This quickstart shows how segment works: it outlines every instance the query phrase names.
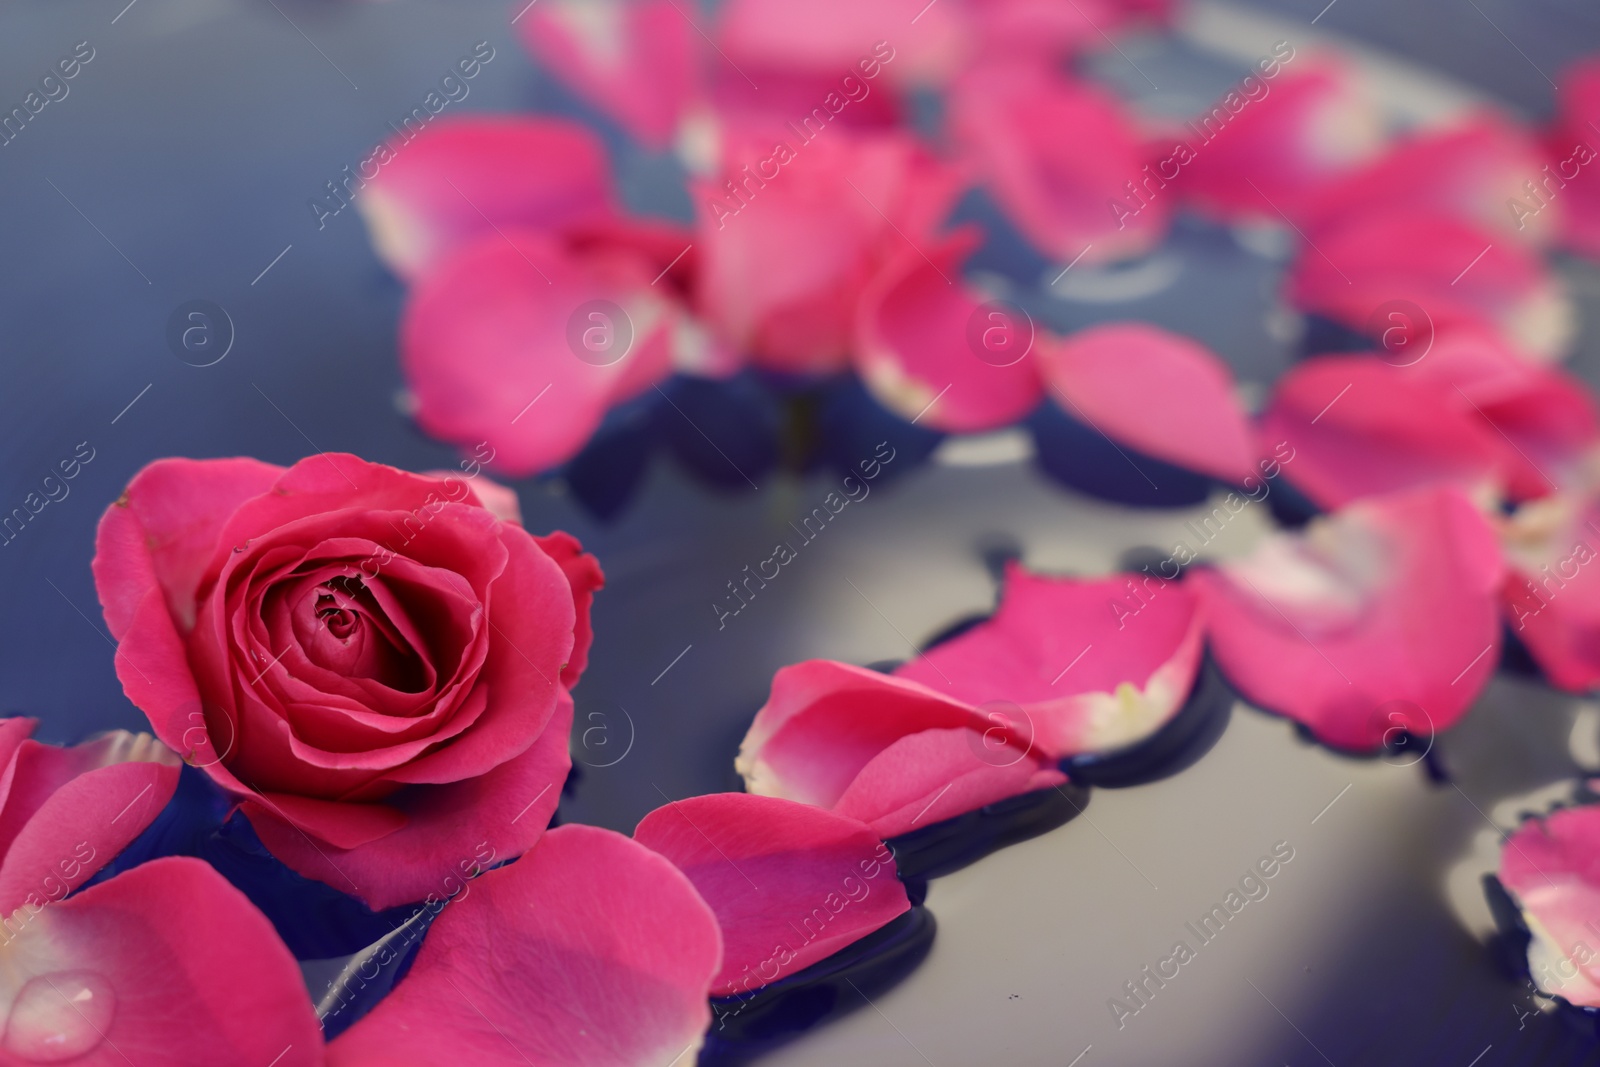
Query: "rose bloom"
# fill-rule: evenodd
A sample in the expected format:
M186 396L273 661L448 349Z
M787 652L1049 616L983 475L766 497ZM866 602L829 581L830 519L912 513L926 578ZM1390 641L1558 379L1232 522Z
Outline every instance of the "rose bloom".
M489 847L497 857L516 857L535 844L549 821L569 767L570 697L590 645L589 603L603 579L597 563L566 533L535 537L521 527L512 493L479 477L476 460L445 476L416 475L341 454L324 454L284 468L249 459L161 459L140 472L100 522L93 570L125 694L147 714L157 735L235 796L265 846L292 868L383 908L440 891L461 860Z

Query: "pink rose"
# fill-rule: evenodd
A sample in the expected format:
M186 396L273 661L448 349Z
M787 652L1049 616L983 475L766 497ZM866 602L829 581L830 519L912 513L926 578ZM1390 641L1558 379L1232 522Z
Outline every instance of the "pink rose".
M376 909L420 898L440 886L463 848L486 844L502 857L518 856L540 839L567 773L571 697L590 645L589 602L603 580L598 565L565 533L535 538L520 527L501 494L474 489L472 473L441 478L407 473L347 455L325 453L286 469L249 459L159 460L140 472L100 522L94 572L125 692L148 716L158 736L236 796L265 846L295 870L357 896Z

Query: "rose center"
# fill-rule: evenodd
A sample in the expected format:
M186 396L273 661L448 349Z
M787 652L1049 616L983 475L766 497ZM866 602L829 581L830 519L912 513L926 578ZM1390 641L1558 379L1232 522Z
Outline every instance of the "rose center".
M317 601L316 615L333 636L341 640L347 640L360 626L360 615L340 603L337 597L330 593L319 594Z

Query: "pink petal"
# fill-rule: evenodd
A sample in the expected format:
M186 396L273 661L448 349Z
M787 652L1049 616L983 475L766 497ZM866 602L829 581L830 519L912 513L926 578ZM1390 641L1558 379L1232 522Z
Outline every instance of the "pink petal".
M1573 330L1573 312L1560 281L1533 252L1496 234L1444 215L1377 208L1345 220L1341 226L1316 234L1315 245L1299 255L1289 282L1289 298L1299 307L1361 330L1381 307L1401 300L1423 310L1435 329L1469 328L1492 331L1532 357L1549 359L1562 352Z
M592 555L583 552L578 539L560 530L548 535L534 538L540 549L560 566L567 579L573 595L576 619L573 649L561 673L561 683L570 689L576 685L587 664L588 653L594 637L590 615L594 595L604 584L604 576L598 560Z
M229 517L245 501L269 491L285 469L248 458L205 460L170 458L155 461L142 469L100 520L93 565L97 591L111 636L120 640L145 594L157 586L173 614L187 626L194 622L196 589L214 551L217 537Z
M1494 335L1479 331L1455 329L1438 334L1424 359L1401 370L1407 375L1434 388L1442 398L1492 431L1492 440L1501 445L1508 495L1514 500L1532 499L1583 481L1587 455L1600 439L1600 418L1593 395L1583 383L1560 369L1531 362Z
M13 759L23 742L28 740L37 725L37 719L23 716L0 717L0 768L8 768L13 764Z
M999 605L991 618L901 666L895 673L974 705L1025 717L1024 731L1041 752L1053 758L1118 748L1150 736L1182 708L1199 669L1203 628L1198 599L1186 584L1151 573L1083 580L1036 575L1015 562L1007 567Z
M1514 635L1521 640L1553 686L1583 694L1600 686L1600 568L1593 566L1600 544L1600 499L1588 494L1565 493L1520 507L1503 525L1508 571L1501 595L1506 621Z
M552 830L523 861L485 873L471 883L471 893L439 914L409 973L377 1008L329 1045L329 1063L337 1067L503 1065L510 1067L633 1067L689 1063L711 1018L706 994L722 958L716 918L688 880L667 859L614 832L574 824Z
M1534 244L1546 244L1558 228L1557 211L1521 213L1509 209L1512 201L1526 197L1524 182L1538 178L1546 162L1543 148L1529 133L1492 112L1480 110L1444 130L1428 130L1398 142L1366 166L1318 192L1296 219L1314 240L1320 231L1337 226L1342 220L1366 213L1377 203L1390 212L1401 210L1445 214L1483 229Z
M996 755L983 732L967 727L925 730L899 738L875 756L854 779L833 807L836 812L867 822L878 837L892 838L1010 797L1064 784L1068 778L1036 752L1024 752L1020 747L1007 755Z
M497 116L440 118L420 132L392 140L384 149L393 155L353 199L368 223L375 249L390 268L411 282L454 250L498 229L561 227L603 220L612 214L609 167L598 137L579 124L567 120Z
M1311 524L1303 534L1280 533L1267 539L1250 557L1197 572L1191 577L1203 599L1211 648L1225 674L1249 701L1305 724L1326 744L1370 751L1401 727L1428 739L1463 716L1496 666L1501 634L1496 596L1504 571L1490 523L1458 489L1434 488L1362 500Z
M964 74L952 88L949 118L963 156L983 177L1003 209L1035 247L1065 263L1082 255L1090 262L1106 262L1147 251L1165 236L1175 198L1155 196L1146 210L1115 211L1110 205L1128 197L1127 184L1140 182L1146 155L1130 119L1113 96L1091 85L1061 78L1042 63L1021 63L1009 56Z
M481 475L465 475L461 472L449 470L434 470L425 472L426 476L443 481L454 479L468 485L471 497L488 510L498 519L518 525L523 524L519 500L516 490ZM457 497L461 495L450 490Z
M1537 176L1537 197L1523 196L1521 205L1542 215L1555 211L1558 217L1563 245L1592 258L1600 258L1600 159L1594 148L1600 139L1594 128L1600 125L1600 57L1590 56L1571 65L1561 75L1557 96L1561 111L1547 142L1550 167L1556 178L1547 181L1544 173Z
M793 799L831 808L854 778L874 756L898 738L927 729L970 727L981 733L992 725L976 708L921 684L834 661L812 660L782 668L774 675L770 697L757 713L741 745L736 765L750 792Z
M1463 409L1460 397L1446 395L1437 387L1371 356L1317 356L1297 364L1280 380L1260 424L1261 442L1292 442L1292 459L1285 467L1289 479L1320 507L1335 508L1363 497L1424 485L1447 483L1470 488L1501 484L1508 464L1505 447L1494 430Z
M178 757L148 735L118 731L67 749L24 741L4 776L5 797L0 819L0 914L9 914L43 890L58 899L83 884L133 840L159 815L174 793L180 775Z
M770 154L776 140L795 137L796 129L790 123L802 124L809 117L813 128L818 125L817 107L832 116L826 123L887 133L906 124L906 103L900 87L889 78L866 79L858 70L849 72L852 80L844 83L841 70L741 65L744 75L727 64L712 65L710 114L699 117L724 158L740 165L748 161L752 166ZM835 104L849 100L837 113L827 104L831 93Z
M569 88L618 121L633 136L656 150L668 146L677 130L678 123L696 91L696 63L700 40L685 13L671 0L548 0L525 13L518 30L529 51Z
M554 467L575 455L595 431L609 406L630 390L630 374L655 382L669 373L668 303L652 293L646 267L631 255L577 258L534 231L506 230L468 246L437 266L412 292L401 326L401 362L417 403L416 420L429 434L470 448L485 443L494 450L496 468L517 477ZM587 330L601 346L631 344L620 357L603 350L586 360L577 354Z
M1276 223L1297 216L1331 184L1375 157L1381 142L1380 118L1364 94L1361 83L1345 64L1328 55L1300 53L1282 44L1263 59L1275 72L1268 78L1261 67L1201 114L1173 133L1172 146L1159 139L1153 146L1163 162L1157 165L1157 177L1168 177L1178 194L1199 204L1207 213L1233 219L1265 219ZM1139 190L1141 198L1150 191L1158 202L1164 191L1157 185ZM1138 199L1128 199L1128 208L1139 208Z
M1111 323L1081 331L1060 342L1043 347L1039 364L1053 400L1068 414L1095 427L1115 441L1172 464L1240 485L1257 472L1248 422L1236 395L1230 372L1218 357L1195 341L1142 323Z
M853 818L787 800L737 793L694 796L658 808L643 819L634 833L635 840L672 860L716 913L724 944L723 964L710 989L711 996L741 994L795 973L875 931L911 907L895 872L893 857L871 828Z
M971 7L987 57L1014 57L1033 53L1047 59L1065 54L1110 48L1111 35L1135 22L1167 23L1174 7L1172 0L1076 0L1069 6L1049 0L977 0Z
M947 79L964 54L967 19L957 5L937 4L920 14L918 0L813 0L807 3L773 3L768 0L732 0L721 7L718 44L734 61L762 66L826 72L841 80L846 75L903 82L936 83Z
M530 748L481 775L447 784L419 787L390 801L405 814L405 824L375 839L360 841L364 831L370 833L368 805L331 804L315 813L340 820L331 833L348 833L358 844L347 849L313 835L325 829L321 823L301 826L295 819L311 810L300 806L290 813L267 799L247 800L242 807L268 850L298 872L358 897L375 910L421 900L430 893L448 894L446 879L455 876L458 860L484 849L501 861L519 856L538 843L557 805L571 763L568 749L573 712L571 699L563 692L555 714Z
M697 245L703 265L697 295L700 311L730 346L745 349L757 364L785 372L818 373L842 369L849 352L862 289L887 260L925 242L953 204L963 182L960 173L939 162L907 134L824 129L824 133L790 130L785 139L786 163L769 143L765 157L745 156L735 147L722 182L702 182L694 190L699 216Z
M45 905L26 905L7 920L8 934L0 948L0 1000L11 1008L1 1043L8 1063L70 1062L98 1067L133 1063L145 1067L190 1067L195 1064L273 1064L277 1067L318 1067L323 1061L322 1037L297 964L265 918L243 896L201 860L171 856L150 861L69 899Z
M988 325L978 298L960 285L960 264L981 239L975 231L965 231L919 251L908 249L887 267L861 299L855 365L868 390L889 410L939 429L960 433L1000 428L1025 416L1037 403L1041 394L1036 359L1032 358L1033 326L1016 322L1016 316L1004 312L1008 339L1016 350L981 356L974 343L973 318L985 319L977 334Z
M1555 811L1544 819L1527 821L1502 847L1498 879L1519 905L1534 940L1529 948L1530 961L1541 989L1581 1006L1600 1007L1600 960L1593 950L1595 924L1600 921L1600 807L1586 806Z

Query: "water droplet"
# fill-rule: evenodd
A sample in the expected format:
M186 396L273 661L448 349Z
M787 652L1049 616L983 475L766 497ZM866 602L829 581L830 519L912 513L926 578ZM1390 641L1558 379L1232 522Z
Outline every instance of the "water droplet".
M101 975L91 971L79 970L56 972L31 978L20 990L6 1020L2 1044L5 1051L26 1062L43 1064L63 1062L86 1054L101 1044L114 1016L116 1003L110 983Z

